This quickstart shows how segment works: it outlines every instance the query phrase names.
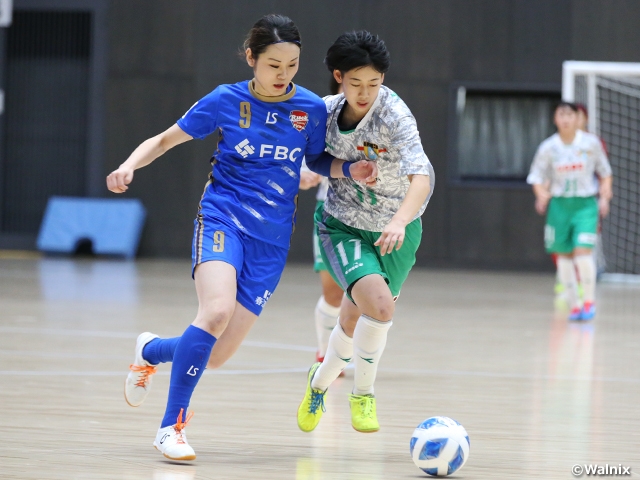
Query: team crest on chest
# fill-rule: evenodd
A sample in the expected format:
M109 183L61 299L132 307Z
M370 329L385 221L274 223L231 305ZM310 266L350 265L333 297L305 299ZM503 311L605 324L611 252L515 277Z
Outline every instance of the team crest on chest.
M305 111L295 110L290 112L289 118L294 128L298 131L302 131L306 126L308 122L309 118L308 114Z
M379 156L379 154L387 152L386 148L381 148L376 144L364 141L362 146L357 146L357 151L363 151L366 158L370 160L376 160Z

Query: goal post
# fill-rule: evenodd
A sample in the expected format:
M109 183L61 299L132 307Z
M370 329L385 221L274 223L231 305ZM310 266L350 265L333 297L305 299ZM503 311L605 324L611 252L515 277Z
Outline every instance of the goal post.
M603 222L601 248L606 264L602 280L640 282L640 63L572 61L564 61L563 65L562 84L562 96L563 100L585 104L588 111L588 130L601 138L606 146L614 175L614 192L609 215Z

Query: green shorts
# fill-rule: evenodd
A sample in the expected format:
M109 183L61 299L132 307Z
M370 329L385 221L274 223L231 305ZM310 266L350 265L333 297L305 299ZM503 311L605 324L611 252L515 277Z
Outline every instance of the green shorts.
M546 252L564 254L570 253L577 247L593 249L597 240L597 230L599 215L597 202L595 197L553 197L550 201L548 208L544 236Z
M313 239L314 268L314 272L327 271L327 268L322 258L320 242L314 222ZM324 201L317 201L316 206L314 217L318 215L318 212L320 212L320 217L322 213L324 205Z
M322 210L317 210L315 215L316 229L320 242L322 258L329 272L338 285L350 296L350 289L356 281L365 276L372 274L379 274L385 279L394 298L400 294L400 290L416 260L416 253L422 237L422 225L420 217L406 226L404 243L399 251L394 249L392 253L381 256L379 247L374 245L380 236L380 232L372 232L351 227L346 225Z

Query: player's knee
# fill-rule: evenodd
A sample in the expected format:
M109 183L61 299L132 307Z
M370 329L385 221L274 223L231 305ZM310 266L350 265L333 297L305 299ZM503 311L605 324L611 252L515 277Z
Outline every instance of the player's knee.
M339 320L341 328L345 334L351 338L353 337L354 330L356 326L359 316L347 316L343 317L341 316Z
M234 308L217 305L213 305L208 307L200 308L195 323L215 335L223 332L233 314Z
M395 304L392 298L387 299L381 299L373 305L373 311L368 315L380 321L384 322L392 320L394 314L395 308Z
M343 291L340 287L336 285L336 286L324 289L323 290L323 294L326 302L333 306L340 306L342 299L343 295Z

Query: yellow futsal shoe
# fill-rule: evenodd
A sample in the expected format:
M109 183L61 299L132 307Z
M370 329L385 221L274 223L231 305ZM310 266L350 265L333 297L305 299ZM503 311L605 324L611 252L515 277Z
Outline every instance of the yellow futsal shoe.
M351 394L349 399L351 412L352 425L355 430L365 433L371 433L379 430L379 425L376 412L376 400L374 396L370 394L360 396L358 395Z
M326 392L312 388L311 383L315 373L322 363L317 362L309 369L306 393L298 409L297 418L298 425L301 430L305 432L310 432L315 429L325 411L324 398Z

